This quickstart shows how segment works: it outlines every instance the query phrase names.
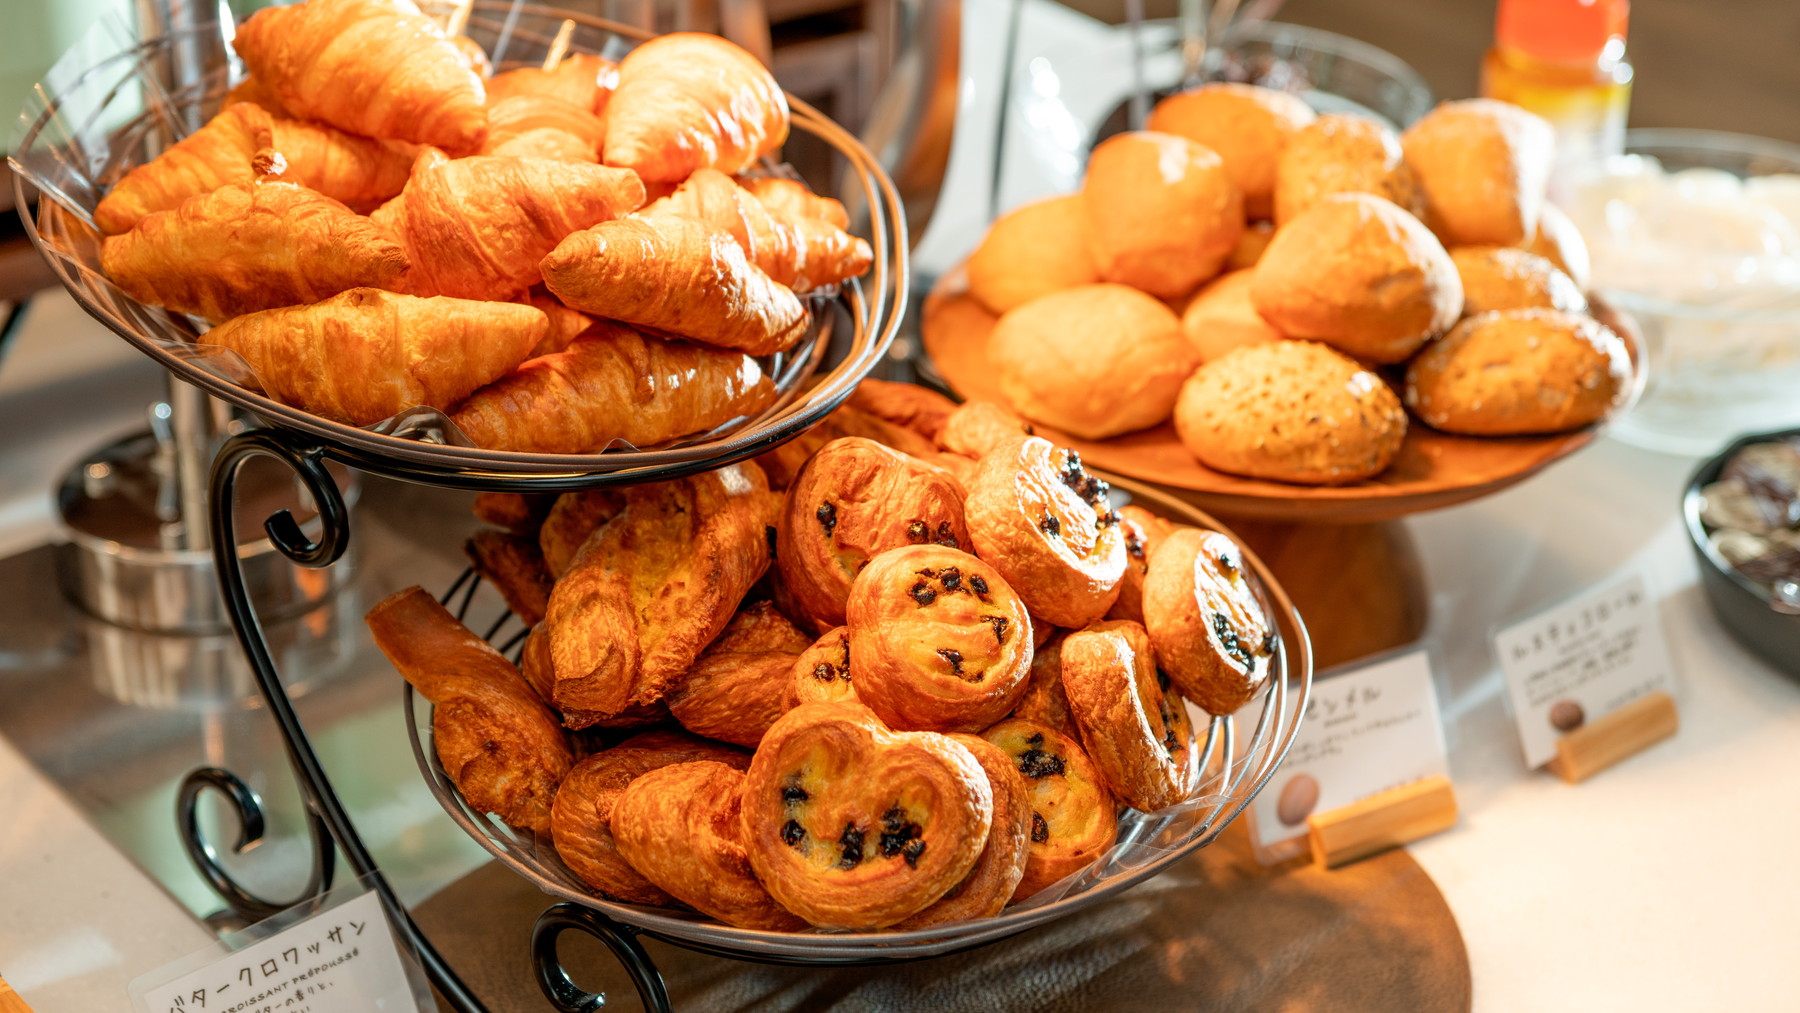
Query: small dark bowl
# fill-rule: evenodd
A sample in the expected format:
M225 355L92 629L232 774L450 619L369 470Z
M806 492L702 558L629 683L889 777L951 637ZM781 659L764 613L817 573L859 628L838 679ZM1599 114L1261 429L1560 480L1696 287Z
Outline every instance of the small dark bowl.
M1770 605L1768 590L1739 574L1732 565L1712 548L1700 516L1702 488L1718 479L1726 463L1739 451L1750 445L1800 436L1799 428L1742 437L1702 464L1694 473L1684 493L1682 509L1692 546L1697 558L1702 586L1710 605L1722 624L1743 646L1784 674L1800 679L1800 615L1778 611Z

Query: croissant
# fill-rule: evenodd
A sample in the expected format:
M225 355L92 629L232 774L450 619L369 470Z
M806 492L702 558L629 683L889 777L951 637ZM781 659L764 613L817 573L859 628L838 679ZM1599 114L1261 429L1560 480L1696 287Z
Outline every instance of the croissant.
M474 534L464 543L464 552L478 573L498 590L511 611L528 626L535 626L542 620L553 582L535 537L485 530Z
M490 110L509 98L522 95L539 95L557 99L597 114L603 111L617 82L618 69L616 64L597 56L586 54L571 54L553 69L520 68L496 75L486 82L487 100Z
M602 321L562 352L536 357L508 375L474 393L451 417L467 436L479 447L538 453L588 453L601 451L616 439L642 448L712 429L735 418L760 412L775 399L774 384L753 358L742 353L647 337L627 326Z
M254 75L247 75L239 83L228 90L222 103L226 107L238 103L249 103L257 105L276 117L293 119L293 113L286 108L272 90Z
M782 211L795 216L816 218L842 229L849 229L849 217L844 205L835 199L814 194L804 183L789 179L773 177L737 177L737 182L773 210Z
M478 810L495 813L512 826L544 835L550 834L552 799L574 761L560 725L513 665L463 625L426 592L415 586L389 597L371 609L365 618L376 644L405 679L434 704L433 735L441 763L467 801Z
M287 108L299 115L371 137L398 138L461 153L478 149L487 131L484 85L464 52L409 0L311 0L297 5L261 9L237 28L232 44L252 74L263 81Z
M601 119L588 110L552 96L526 93L489 104L489 133L479 154L488 155L533 157L592 163L597 162L604 129Z
M469 299L511 300L539 280L539 262L566 236L636 209L645 200L641 183L630 171L539 158L477 157L450 160L437 150L421 153L397 205L384 205L373 217L397 230L415 266L415 292Z
M799 292L862 275L873 261L869 244L818 218L796 215L770 207L724 174L712 169L699 169L670 195L651 204L642 211L645 216L673 213L687 215L729 232L751 260L774 280Z
M534 287L521 302L543 311L549 319L550 326L548 335L531 353L530 358L562 351L594 324L593 319L564 305L545 291Z
M280 118L273 120L273 147L286 158L294 179L363 213L400 193L408 179L414 158L405 147L351 134L323 124Z
M808 314L796 295L753 265L730 235L683 215L661 214L651 218L632 216L568 235L541 263L545 284L561 301L579 310L754 355L766 355L792 348L805 333Z
M200 341L229 348L245 358L269 396L322 417L368 426L418 404L445 410L519 364L548 331L545 314L528 306L403 295L358 287L316 304L268 310L232 319L201 336Z
M102 267L115 284L134 299L217 322L247 313L322 300L345 290L360 287L392 289L401 284L409 268L404 249L375 224L336 201L301 186L267 179L229 184L184 202L177 210L148 214L129 233L107 237L102 248Z
M628 54L619 66L617 86L607 105L607 129L602 153L606 164L634 169L647 180L675 182L684 179L697 169L708 167L738 173L784 143L789 130L789 112L785 96L771 73L747 51L717 36L695 33L674 33L646 41Z

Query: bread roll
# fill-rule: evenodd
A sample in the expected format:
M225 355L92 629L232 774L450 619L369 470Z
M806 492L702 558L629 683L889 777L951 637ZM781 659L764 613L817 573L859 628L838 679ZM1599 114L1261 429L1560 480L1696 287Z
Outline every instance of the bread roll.
M1408 129L1402 137L1404 154L1415 175L1425 203L1424 219L1446 245L1521 245L1533 238L1542 209L1554 152L1554 134L1547 121L1514 105L1490 99L1472 99L1443 103Z
M1251 85L1236 83L1213 83L1169 96L1155 106L1146 125L1149 130L1181 135L1217 152L1244 197L1246 215L1251 218L1269 218L1272 212L1277 162L1290 139L1315 118L1314 111L1295 95Z
M1182 331L1202 362L1211 361L1238 347L1280 340L1285 336L1255 311L1251 296L1254 272L1250 270L1236 270L1223 275L1206 284L1190 301L1181 318Z
M1256 266L1272 239L1275 231L1275 223L1266 220L1248 222L1240 239L1227 258L1224 268L1227 272L1237 271Z
M1493 311L1538 308L1574 313L1586 313L1587 299L1573 281L1546 258L1515 248L1483 246L1460 248L1450 251L1463 287L1465 317Z
M1171 414L1180 386L1199 361L1174 313L1159 301L1124 285L1096 284L1053 293L1004 314L989 340L1000 389L1023 416L1088 439L1102 439L1158 424Z
M1182 137L1152 132L1131 132L1112 137L1094 149L1081 195L1091 243L1102 279L1135 287L1164 299L1181 297L1215 274L1236 245L1244 229L1242 198L1218 154Z
M1421 211L1419 192L1411 168L1404 162L1399 136L1385 126L1366 117L1333 114L1321 116L1292 137L1278 161L1275 178L1274 221L1278 226L1292 220L1326 195L1344 192L1363 192L1382 197L1416 215Z
M1001 313L1050 292L1100 281L1099 272L1089 248L1080 197L1072 194L1028 204L998 217L967 263L969 291L994 313Z
M1406 403L1425 423L1443 431L1471 435L1519 435L1567 431L1599 420L1628 394L1631 371L1629 353L1621 337L1591 318L1549 310L1529 309L1484 314L1464 321L1410 364L1406 381Z
M1358 358L1375 363L1403 362L1428 340L1448 328L1460 315L1463 297L1455 266L1444 248L1415 217L1383 198L1358 192L1329 195L1280 230L1256 268L1251 292L1255 309L1286 336L1320 340Z
M1577 286L1584 291L1589 288L1591 265L1589 252L1582 234L1565 213L1553 204L1546 202L1541 210L1536 231L1524 248L1547 259L1570 276Z

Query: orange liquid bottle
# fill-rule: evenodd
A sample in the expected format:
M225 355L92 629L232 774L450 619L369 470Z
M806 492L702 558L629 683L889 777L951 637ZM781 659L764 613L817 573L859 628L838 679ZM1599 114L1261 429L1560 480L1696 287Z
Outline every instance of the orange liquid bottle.
M1633 70L1624 54L1629 0L1500 0L1496 22L1495 45L1485 56L1481 76L1481 94L1516 104L1547 119L1556 130L1557 158L1551 188L1553 198L1566 193L1570 182L1596 161L1622 152Z

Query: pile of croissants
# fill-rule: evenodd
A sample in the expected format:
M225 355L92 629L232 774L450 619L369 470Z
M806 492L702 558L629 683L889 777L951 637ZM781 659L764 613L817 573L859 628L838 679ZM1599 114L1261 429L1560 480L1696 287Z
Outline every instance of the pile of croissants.
M811 314L803 295L861 275L872 263L869 244L847 233L845 208L792 180L741 176L787 139L790 110L771 74L749 54L715 35L673 34L641 44L616 65L584 53L487 77L488 59L469 39L449 36L409 0L309 0L258 12L237 28L232 44L248 71L216 118L115 182L95 209L104 273L131 298L211 322L199 340L238 353L268 396L326 418L366 427L417 405L443 410L477 447L545 453L593 453L621 441L642 447L701 432L765 409L777 396L762 358L791 348L805 336Z
M690 908L732 926L773 930L915 928L989 915L1089 871L1115 844L1122 807L1154 812L1188 800L1204 776L1187 701L1216 716L1236 713L1268 683L1278 639L1231 537L1174 523L1135 505L1113 507L1106 483L993 403L956 404L921 388L868 380L822 425L759 459L667 482L538 498L483 493L475 512L491 525L467 544L477 569L531 628L518 668L418 587L394 594L367 614L376 643L410 683L432 702L436 756L469 805L552 844L565 866L601 896L634 904Z

